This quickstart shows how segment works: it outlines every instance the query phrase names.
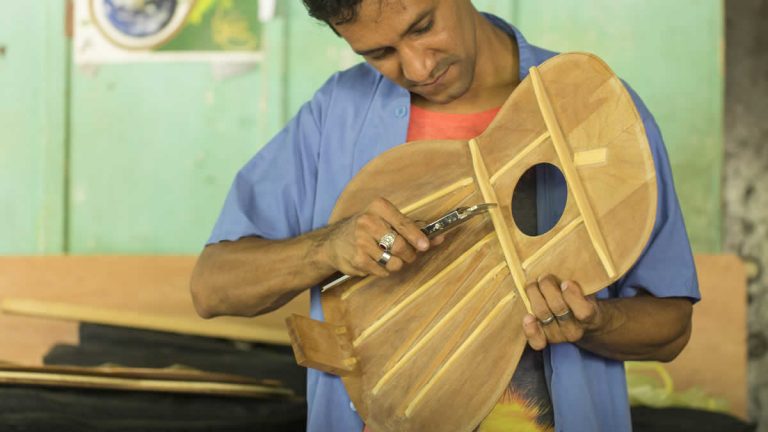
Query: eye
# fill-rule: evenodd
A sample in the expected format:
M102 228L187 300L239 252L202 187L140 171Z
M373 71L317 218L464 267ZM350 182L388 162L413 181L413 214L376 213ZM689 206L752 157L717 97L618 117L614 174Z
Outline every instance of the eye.
M435 21L431 20L423 26L419 28L417 28L413 30L413 34L418 35L424 34L428 32L432 29L434 22Z
M367 55L368 58L374 60L380 60L385 58L394 50L390 48L383 48L385 49L378 50L374 52Z

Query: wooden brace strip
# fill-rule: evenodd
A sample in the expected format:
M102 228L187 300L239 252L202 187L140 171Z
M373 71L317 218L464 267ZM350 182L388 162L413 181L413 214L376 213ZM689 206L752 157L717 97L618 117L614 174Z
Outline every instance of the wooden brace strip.
M593 245L609 278L616 277L616 270L593 210L590 204L583 185L573 162L564 136L556 117L537 67L531 67L529 70L540 111L549 131L567 182L583 219Z
M471 185L473 183L472 178L464 178L419 200L408 205L399 210L403 213L407 214L412 212L455 191Z
M604 148L600 148L584 151L576 152L574 155L574 164L578 167L582 166L602 164L607 161L607 147L602 147Z
M405 416L410 417L413 411L429 391L442 377L461 356L475 340L485 333L486 329L493 323L509 303L516 297L515 293L511 293L501 299L498 303L456 351L451 356L416 395L410 402L405 411Z
M376 278L372 276L368 276L363 279L352 285L341 294L341 300L343 301L347 299L351 295L360 289L368 285L376 279Z
M372 391L372 395L376 395L387 382L403 367L408 365L410 360L418 354L421 348L429 342L437 332L454 319L457 314L464 313L464 307L481 289L486 287L489 282L498 275L500 271L506 267L506 263L501 263L490 271L455 305L415 344L389 369L375 385Z
M489 234L474 245L427 282L420 286L407 297L361 332L359 336L354 340L353 345L355 347L359 346L362 342L375 332L387 322L429 289L432 286L450 273L455 268L473 255L477 251L490 241L492 234Z
M546 251L557 244L584 221L582 217L577 217L561 230L541 247L524 261L521 266L525 269L528 269L528 267L542 256L543 256Z
M489 210L492 222L511 274L519 294L523 300L528 312L532 314L532 311L529 300L525 292L525 276L520 259L515 248L510 234L503 217L500 206L497 205ZM476 140L473 139L468 142L477 182L485 203L499 203L495 191L491 184L485 164L481 156Z
M526 155L535 149L545 141L549 136L549 132L545 132L538 137L521 151L511 160L505 164L495 173L491 176L490 181L491 184L495 184L499 177L503 175L507 171L518 164Z

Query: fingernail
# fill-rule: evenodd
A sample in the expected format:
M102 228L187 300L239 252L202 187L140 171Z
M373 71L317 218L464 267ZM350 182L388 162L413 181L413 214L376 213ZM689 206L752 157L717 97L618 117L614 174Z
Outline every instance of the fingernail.
M418 249L422 250L423 251L427 249L429 245L429 241L425 240L422 239L418 241L417 244Z
M568 284L567 281L563 281L560 286L562 291L564 292L568 288Z
M535 322L536 318L532 315L529 314L525 316L523 321L525 325L529 325Z

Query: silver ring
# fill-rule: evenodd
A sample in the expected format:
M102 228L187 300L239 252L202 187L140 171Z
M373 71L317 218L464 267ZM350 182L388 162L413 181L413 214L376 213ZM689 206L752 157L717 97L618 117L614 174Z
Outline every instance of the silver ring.
M559 321L566 321L571 319L572 315L572 311L568 308L566 311L561 314L557 315L557 314L553 316Z
M397 235L394 231L390 231L380 238L378 245L380 249L386 252L390 252L394 244Z
M389 252L385 251L384 251L381 256L377 261L379 265L384 266L389 262L392 256Z
M540 323L545 326L551 323L555 320L555 316L554 315L550 315L549 317L543 320L539 320Z

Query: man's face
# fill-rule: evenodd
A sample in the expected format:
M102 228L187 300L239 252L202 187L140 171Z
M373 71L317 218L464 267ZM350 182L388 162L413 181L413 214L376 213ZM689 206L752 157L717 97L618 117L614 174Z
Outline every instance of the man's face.
M469 0L363 0L354 21L334 26L338 33L347 41L354 51L363 56L365 60L385 76L409 91L434 103L448 103L464 95L473 83L476 55L474 9Z

